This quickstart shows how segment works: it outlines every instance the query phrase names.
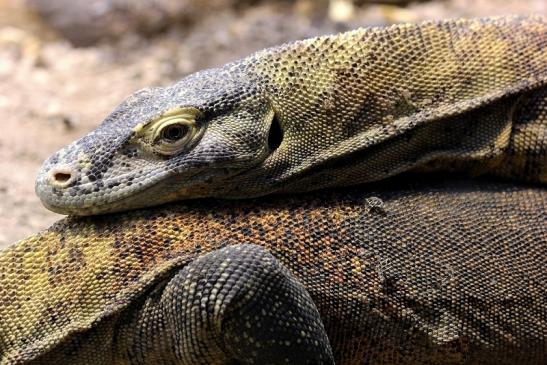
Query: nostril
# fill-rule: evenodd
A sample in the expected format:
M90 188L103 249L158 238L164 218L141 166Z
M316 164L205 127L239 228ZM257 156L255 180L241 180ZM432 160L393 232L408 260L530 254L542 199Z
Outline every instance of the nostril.
M70 166L59 166L49 171L49 179L51 184L56 187L63 188L69 186L75 179L75 173Z
M60 183L66 183L71 178L71 174L62 172L58 172L53 174L53 178L56 179L54 180Z

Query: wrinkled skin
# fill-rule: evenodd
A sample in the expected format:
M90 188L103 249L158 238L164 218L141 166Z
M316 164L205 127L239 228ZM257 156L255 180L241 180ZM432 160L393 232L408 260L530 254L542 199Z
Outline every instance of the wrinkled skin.
M478 175L489 174L507 177L514 180L547 183L547 143L544 138L547 128L547 30L545 18L537 16L455 20L399 25L387 28L372 28L297 42L262 51L240 61L192 75L169 87L149 89L135 93L123 103L93 132L63 149L46 161L37 179L36 190L46 207L59 213L85 215L127 210L177 200L203 197L246 198L281 192L297 192L376 181L410 170L456 170Z

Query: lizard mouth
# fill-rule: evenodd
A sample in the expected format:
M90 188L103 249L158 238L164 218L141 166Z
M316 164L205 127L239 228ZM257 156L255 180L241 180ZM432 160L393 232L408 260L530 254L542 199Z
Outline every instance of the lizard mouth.
M47 178L48 174L41 174L36 182L36 192L44 206L48 209L56 213L67 215L87 216L91 215L106 214L158 205L178 200L220 196L228 184L222 184L227 179L232 179L247 172L265 159L268 155L264 155L253 164L244 168L240 166L212 170L206 167L201 168L190 173L170 172L159 173L153 169L144 176L135 177L133 181L150 179L146 185L136 183L124 188L104 188L118 181L126 181L128 177L134 177L132 174L125 174L102 183L102 189L85 194L71 196L71 189L79 190L93 187L92 183L72 186L62 191L55 190L43 180Z
M179 174L172 175L168 172L162 173L151 171L145 176L133 179L149 179L146 185L136 183L120 188L119 181L127 181L127 177L135 177L131 174L127 174L102 182L102 188L97 191L93 190L94 184L88 183L72 186L60 191L47 184L43 177L38 178L36 184L36 192L44 206L55 213L82 216L111 213L148 206L151 201L158 203L152 205L158 205L170 200L161 197L168 197L176 187L172 181L175 176L178 181L186 181L185 185L191 185L195 177L199 175L201 171L196 171L183 177ZM87 190L87 194L81 192Z

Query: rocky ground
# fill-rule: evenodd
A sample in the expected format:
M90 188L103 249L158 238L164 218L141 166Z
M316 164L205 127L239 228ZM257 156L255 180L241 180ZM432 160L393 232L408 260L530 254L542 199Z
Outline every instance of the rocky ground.
M0 132L0 248L48 226L61 217L44 209L34 194L34 177L42 161L51 153L95 127L109 111L129 93L144 86L169 84L187 74L206 67L213 67L244 56L256 50L287 41L320 34L337 32L363 25L379 25L426 19L515 13L524 14L533 12L547 14L546 0L448 0L411 2L403 7L393 5L402 1L388 0L381 4L371 4L367 1L356 1L354 6L348 1L339 0L251 1L223 0L93 0L82 2L67 0L0 0L0 116L3 128Z

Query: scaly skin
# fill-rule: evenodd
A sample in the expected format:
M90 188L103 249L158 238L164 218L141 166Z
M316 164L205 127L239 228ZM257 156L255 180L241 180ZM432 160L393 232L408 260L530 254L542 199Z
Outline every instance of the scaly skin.
M46 207L59 213L85 215L125 210L177 200L202 197L247 198L278 192L295 192L381 180L408 170L464 170L474 175L491 174L547 184L547 22L543 16L437 21L356 30L351 32L301 41L265 50L221 68L203 71L187 77L171 87L146 89L131 95L93 132L61 150L46 161L36 183L36 190Z
M0 254L0 364L267 364L333 364L350 365L376 364L545 364L547 357L547 285L545 265L547 254L547 189L490 182L430 182L420 185L371 187L371 192L353 191L231 202L193 202L99 217L63 219L48 230L17 243Z

